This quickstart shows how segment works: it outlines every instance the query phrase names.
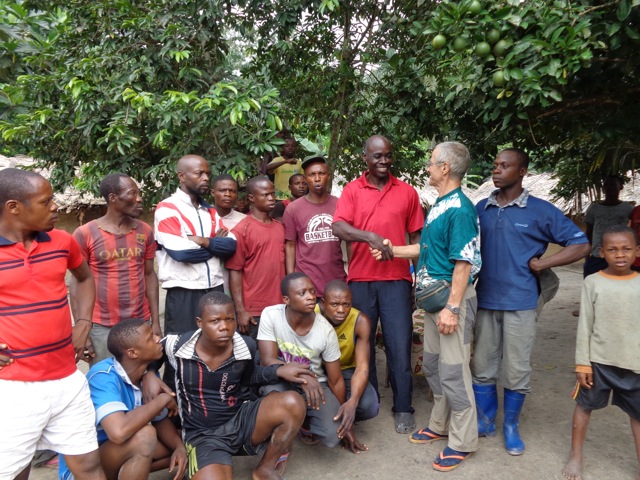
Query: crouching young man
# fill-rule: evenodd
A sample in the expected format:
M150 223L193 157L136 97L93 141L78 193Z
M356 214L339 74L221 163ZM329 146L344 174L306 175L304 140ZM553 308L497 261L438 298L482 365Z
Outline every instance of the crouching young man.
M252 339L236 332L236 320L234 306L230 297L220 292L212 292L203 296L199 302L197 322L198 330L178 335L167 335L165 342L166 357L176 371L175 379L184 438L189 458L188 477L193 480L216 479L233 479L232 456L241 453L253 455L265 452L253 473L253 480L281 478L292 443L304 419L306 407L302 398L295 392L276 393L254 400L249 386L277 383L280 379L296 383L304 383L311 375L308 368L296 364L276 365L265 368L255 364L256 345Z
M344 281L337 279L328 282L324 289L324 296L317 305L315 311L325 317L336 331L340 348L340 366L345 383L346 395L346 400L341 406L337 416L348 419L349 423L371 419L378 415L379 407L379 402L375 389L368 380L368 374L370 350L370 338L371 322L365 314L352 307L352 297L350 289ZM351 446L352 451L367 450L366 446L357 443Z
M112 327L107 338L107 348L114 357L99 362L90 369L87 375L91 396L95 408L100 460L108 480L122 479L147 478L150 472L167 468L171 472L175 470L174 480L183 478L187 464L186 451L179 434L168 416L168 407L175 411L174 397L167 393L162 393L148 403L143 404L140 384L149 364L162 358L163 352L159 336L153 334L151 323L140 319L126 319ZM61 457L59 469L59 479L66 480L74 478Z
M281 283L281 290L284 304L267 307L263 312L258 335L258 341L262 365L275 366L290 361L309 366L314 376L306 383L298 387L284 383L262 390L295 390L304 396L307 402L307 418L310 426L301 431L301 438L305 444L314 444L319 442L330 448L342 443L354 453L366 450L366 446L359 443L352 428L354 418L345 412L341 405L345 404L346 398L345 382L340 369L340 349L336 332L326 319L314 311L316 304L316 290L310 278L302 272L295 272L286 276Z

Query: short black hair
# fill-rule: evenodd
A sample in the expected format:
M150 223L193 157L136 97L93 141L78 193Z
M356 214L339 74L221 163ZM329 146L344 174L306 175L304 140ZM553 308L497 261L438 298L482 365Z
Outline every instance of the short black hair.
M112 327L109 332L107 339L107 350L119 361L121 361L127 349L132 347L137 340L139 334L138 329L146 323L146 320L138 318L129 318L121 321Z
M288 296L291 282L297 280L301 278L310 278L302 272L293 272L293 273L286 275L281 282L281 292L282 296Z
M272 183L267 176L255 176L257 177L253 177L248 181L247 186L247 190L249 194L255 195L257 189L259 185L266 183Z
M336 291L339 292L350 292L349 286L343 280L335 279L330 281L325 285L324 290L324 296L328 293Z
M628 226L624 225L612 225L605 228L601 236L601 245L604 245L605 236L615 234L632 234L636 247L640 243L638 237L636 230Z
M217 183L221 181L232 181L236 184L236 188L240 187L239 186L237 181L233 176L229 174L224 173L215 177L211 183L212 189L215 188Z
M302 177L304 180L304 175L300 173L296 173L296 174L291 175L288 182L289 186L292 186L294 181L296 177Z
M230 296L221 292L213 291L215 292L210 292L202 296L198 304L198 308L199 316L201 316L203 311L206 306L213 305L226 305L230 304L233 305L233 302Z
M620 191L624 186L625 181L624 180L621 176L617 175L609 175L603 179L602 184L604 188L605 183L607 183L611 181L614 181L618 184Z
M504 152L508 152L514 154L519 162L521 168L527 169L530 161L529 155L523 150L518 148L507 148L500 151L499 154Z
M31 197L36 190L33 180L43 180L42 175L32 171L15 168L5 168L0 171L0 210L4 208L5 203L10 200L15 200L28 205Z
M100 183L99 189L101 194L108 204L110 194L118 195L122 191L121 183L121 179L126 178L130 178L126 174L118 172L112 173L104 177Z

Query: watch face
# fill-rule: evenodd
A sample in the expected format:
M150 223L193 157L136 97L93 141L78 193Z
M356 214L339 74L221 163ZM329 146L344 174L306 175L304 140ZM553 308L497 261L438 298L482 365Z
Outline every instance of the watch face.
M455 314L459 314L460 310L460 308L458 307L454 307L450 305L447 304L446 307L448 310Z

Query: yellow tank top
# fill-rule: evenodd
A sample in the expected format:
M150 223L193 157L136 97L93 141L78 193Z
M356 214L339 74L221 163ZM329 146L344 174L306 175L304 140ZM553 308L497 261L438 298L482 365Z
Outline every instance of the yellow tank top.
M355 368L356 364L355 351L355 340L356 342L355 331L356 321L360 311L352 307L345 321L338 327L334 327L337 335L341 354L340 359L340 363L341 369ZM316 313L321 314L319 306L316 304Z

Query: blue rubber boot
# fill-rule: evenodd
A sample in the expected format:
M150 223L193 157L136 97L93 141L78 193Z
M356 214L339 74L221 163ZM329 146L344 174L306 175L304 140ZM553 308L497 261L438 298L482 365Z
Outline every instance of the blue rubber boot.
M525 449L525 445L521 438L518 430L519 422L519 418L522 410L526 395L512 390L504 388L504 422L503 429L505 440L505 447L508 453L515 456L523 454Z
M496 435L496 431L495 420L497 413L498 406L497 389L495 384L489 385L483 385L473 384L473 388L475 399L477 412L478 426L478 437L492 437Z

